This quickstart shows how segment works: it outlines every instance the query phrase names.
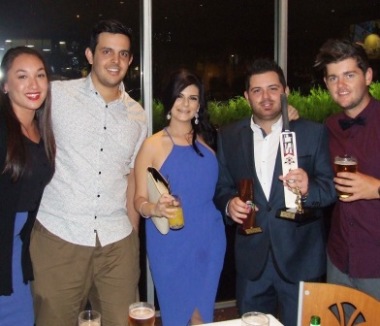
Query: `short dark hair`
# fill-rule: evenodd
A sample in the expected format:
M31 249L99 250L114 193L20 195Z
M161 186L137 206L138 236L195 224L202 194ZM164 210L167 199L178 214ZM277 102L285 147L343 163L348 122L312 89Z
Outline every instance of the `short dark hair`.
M110 19L106 20L102 20L100 21L93 27L90 38L90 42L89 47L92 53L95 53L95 50L98 43L99 35L99 34L103 33L122 34L128 37L130 41L131 45L131 48L132 48L132 29L126 26L120 22L114 19ZM132 49L131 49L131 53L132 53Z
M256 59L253 63L248 66L246 75L245 86L246 91L249 91L251 77L254 75L260 74L268 72L274 72L278 75L280 83L281 83L284 88L284 89L288 86L287 85L283 70L282 69L274 60L266 58L258 58L260 59Z
M325 77L327 72L326 66L331 63L336 63L344 60L350 58L355 59L359 68L364 72L365 74L370 66L368 57L363 47L357 43L353 43L346 39L329 39L323 44L318 53L315 62L314 67L319 70L323 70Z

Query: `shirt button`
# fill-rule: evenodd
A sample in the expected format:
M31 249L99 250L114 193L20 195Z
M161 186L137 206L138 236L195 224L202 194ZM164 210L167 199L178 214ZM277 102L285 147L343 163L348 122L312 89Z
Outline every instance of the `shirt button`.
M99 175L101 175L101 171L99 171Z
M99 198L100 196L98 193L97 197Z
M101 148L100 151L103 151L103 148Z
M97 219L97 216L93 217L96 219Z
M107 108L108 108L108 105L104 106Z
M104 126L104 130L108 129L106 128L108 127Z

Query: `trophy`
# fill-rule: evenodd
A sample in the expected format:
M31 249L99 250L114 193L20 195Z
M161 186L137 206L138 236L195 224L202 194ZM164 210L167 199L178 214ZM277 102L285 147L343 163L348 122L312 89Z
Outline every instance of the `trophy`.
M296 140L295 132L290 132L289 124L287 99L286 94L281 94L281 106L283 121L283 131L280 136L280 144L282 164L283 175L286 175L290 170L298 169L298 162ZM310 217L311 213L309 209L304 209L302 206L301 191L297 188L290 190L285 184L284 186L285 203L286 207L277 211L277 217L294 221L300 222Z
M262 231L261 227L256 226L256 213L255 206L253 203L254 198L253 189L253 179L241 179L238 183L238 188L239 198L243 201L250 206L250 211L247 215L247 218L243 222L243 223L239 228L239 232L244 235L249 235L259 233L263 232Z

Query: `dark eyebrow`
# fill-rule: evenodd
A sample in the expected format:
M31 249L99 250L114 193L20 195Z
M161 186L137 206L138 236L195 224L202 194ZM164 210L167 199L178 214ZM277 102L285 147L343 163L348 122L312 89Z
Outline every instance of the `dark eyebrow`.
M22 68L19 69L18 70L17 68L16 73L22 72L25 73L28 71ZM44 71L45 71L45 68L43 67L39 67L41 68L38 68L37 72Z

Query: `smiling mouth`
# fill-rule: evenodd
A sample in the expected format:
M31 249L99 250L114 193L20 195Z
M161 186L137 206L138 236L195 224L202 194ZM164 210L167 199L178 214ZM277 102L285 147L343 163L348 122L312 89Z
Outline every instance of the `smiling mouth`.
M120 72L120 68L115 67L113 68L107 68L107 72L108 71L112 73L119 73Z
M265 103L261 103L261 104L263 108L267 108L267 109L272 107L273 105L273 103L271 102L263 102Z
M28 93L30 94L26 94L26 96L28 99L33 101L41 99L40 98L40 93Z

